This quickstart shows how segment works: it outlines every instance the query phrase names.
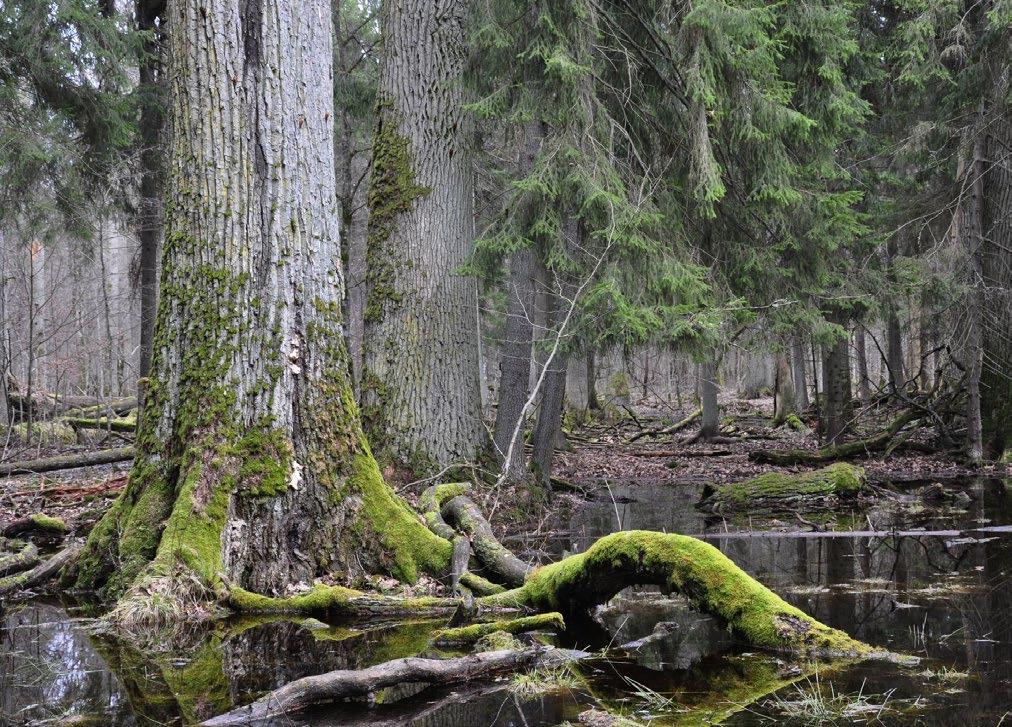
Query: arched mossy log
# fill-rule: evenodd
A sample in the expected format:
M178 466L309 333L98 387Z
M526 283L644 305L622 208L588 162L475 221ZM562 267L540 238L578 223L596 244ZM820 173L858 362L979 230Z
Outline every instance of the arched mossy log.
M682 593L696 609L719 618L738 637L755 647L817 655L867 655L874 652L871 647L821 623L789 604L743 571L715 547L689 536L642 531L626 531L611 534L600 539L585 552L537 569L530 574L523 586L500 594L480 599L481 605L523 607L539 611L553 610L568 613L607 601L624 588L634 585L656 585L665 591Z
M713 492L703 503L704 507L718 511L762 507L788 507L802 503L836 497L852 497L860 492L866 480L863 468L840 462L814 471L795 473L769 472L741 482L717 485L712 488Z

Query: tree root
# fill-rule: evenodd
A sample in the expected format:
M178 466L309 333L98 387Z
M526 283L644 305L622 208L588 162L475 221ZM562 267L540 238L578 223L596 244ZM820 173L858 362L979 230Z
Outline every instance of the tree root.
M532 569L498 541L490 525L478 507L465 493L469 491L467 483L454 483L429 487L419 502L424 509L426 522L436 534L451 540L460 532L468 536L475 555L482 566L497 580L510 586L519 586ZM456 529L447 524L447 519L455 525Z
M784 507L825 497L844 497L856 495L864 486L866 479L863 468L840 462L814 471L795 474L789 473L770 472L742 482L713 486L713 493L700 506L718 512L732 510L769 507Z
M626 587L633 585L658 585L662 590L680 592L696 608L721 620L738 636L754 646L776 651L832 656L872 655L871 647L821 623L789 604L743 571L712 545L688 536L642 531L625 531L611 534L600 539L585 552L539 568L531 573L522 587L478 600L480 605L526 607L539 611L557 610L567 613L605 602Z
M127 446L118 448L62 455L32 460L20 461L0 464L0 476L6 476L23 473L39 473L81 467L114 463L134 459L134 447Z
M17 549L17 552L9 555L0 556L0 577L6 576L33 568L40 562L38 547L33 543L29 541L11 540L6 543L6 550Z
M541 647L518 651L510 650L485 652L444 660L413 657L394 660L361 670L340 670L296 680L270 693L253 703L201 723L206 727L223 727L227 725L242 725L300 711L310 706L346 698L367 695L382 688L404 683L444 684L468 681L535 665L552 652Z
M12 593L39 585L56 576L61 569L77 560L83 552L84 542L76 542L68 546L46 561L30 570L15 575L0 579L0 597L5 597Z
M549 629L564 630L565 624L562 615L556 611L510 620L503 620L473 624L469 626L445 629L437 632L433 635L432 642L437 645L445 646L450 645L473 644L479 641L483 637L495 632L502 632L513 634L529 631Z

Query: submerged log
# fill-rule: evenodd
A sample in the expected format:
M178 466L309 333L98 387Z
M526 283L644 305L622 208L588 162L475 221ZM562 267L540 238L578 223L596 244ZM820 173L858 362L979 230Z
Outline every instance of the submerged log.
M13 462L0 464L0 476L6 476L24 473L40 473L82 467L114 463L133 459L135 451L133 446L126 446L117 448L95 451L82 452L37 459Z
M30 570L15 575L0 579L0 597L5 597L17 591L28 589L41 584L54 577L66 566L76 561L83 551L84 542L74 542L46 561Z
M851 497L859 493L866 482L864 469L843 462L839 462L817 470L799 473L769 472L742 482L714 485L712 494L701 503L702 507L716 511L739 510L760 507L786 507L807 501L832 497Z
M251 704L201 723L206 727L223 727L227 725L242 725L300 711L314 705L369 694L382 688L404 683L444 684L469 681L533 665L546 654L546 648L540 647L518 651L512 650L484 652L451 659L432 659L413 657L398 659L360 670L339 670L296 680L268 694Z

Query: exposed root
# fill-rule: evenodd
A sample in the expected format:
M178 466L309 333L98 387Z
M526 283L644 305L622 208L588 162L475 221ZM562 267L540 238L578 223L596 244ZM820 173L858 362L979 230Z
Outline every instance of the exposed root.
M30 570L0 579L0 597L5 597L16 592L37 586L56 576L62 568L75 561L81 556L84 546L82 542L74 542L46 561Z
M0 556L0 577L6 576L33 568L40 562L38 547L30 541L12 540L3 544L5 550L14 550L18 551L7 555Z

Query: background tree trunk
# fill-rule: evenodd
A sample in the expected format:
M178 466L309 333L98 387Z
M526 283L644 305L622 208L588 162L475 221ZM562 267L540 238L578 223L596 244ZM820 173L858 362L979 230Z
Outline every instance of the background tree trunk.
M804 348L801 336L793 336L791 342L791 354L796 405L799 410L804 411L810 404L808 391Z
M719 391L717 359L717 355L715 351L713 357L709 358L699 365L699 381L701 404L702 410L700 435L702 439L708 440L717 436L719 429L719 414L718 395Z
M367 270L368 285L362 390L364 421L373 446L399 463L410 463L416 472L433 470L455 461L473 461L481 448L484 433L479 386L478 342L474 318L476 289L472 280L454 272L468 257L473 242L471 158L467 146L471 138L463 105L462 75L466 59L464 47L467 3L457 0L400 0L382 5L383 51L379 85L379 116L373 142Z
M984 170L982 124L978 122L972 152L972 163L968 164L970 196L968 213L964 219L963 233L969 262L970 276L967 312L966 349L967 369L967 455L971 463L979 464L983 457L983 435L981 393L981 379L983 364L983 322L985 302L982 257L984 243L983 234Z
M220 0L179 0L169 5L167 44L172 98L162 290L151 379L138 433L136 458L126 489L90 535L86 554L73 574L78 586L117 594L129 587L140 604L154 604L153 593L176 603L208 599L227 582L259 593L281 595L294 583L311 583L320 573L355 573L364 568L413 580L419 567L437 568L449 561L449 544L435 537L386 486L364 440L352 394L341 325L342 282L334 170L330 6L323 0L260 6ZM155 618L158 612L140 607L123 610L131 619Z
M164 8L164 0L136 0L135 11L138 29L149 33L142 46L139 63L139 82L138 92L141 98L139 128L141 148L140 159L140 209L137 221L140 266L140 331L138 376L142 380L150 376L158 292L158 257L162 226L162 216L160 180L162 175L160 138L163 124L161 76L161 49L163 30L155 25ZM143 407L143 383L139 383L137 392L139 402Z
M865 330L863 324L859 323L855 325L853 332L857 362L858 384L858 396L862 402L867 402L871 400L870 376L869 376Z
M797 409L795 397L795 387L792 375L790 362L786 352L778 352L775 356L775 389L774 426L778 426L786 422L788 416L797 413Z
M848 429L851 416L851 383L848 339L844 337L825 347L823 360L824 404L822 413L823 429L827 442L833 443Z

